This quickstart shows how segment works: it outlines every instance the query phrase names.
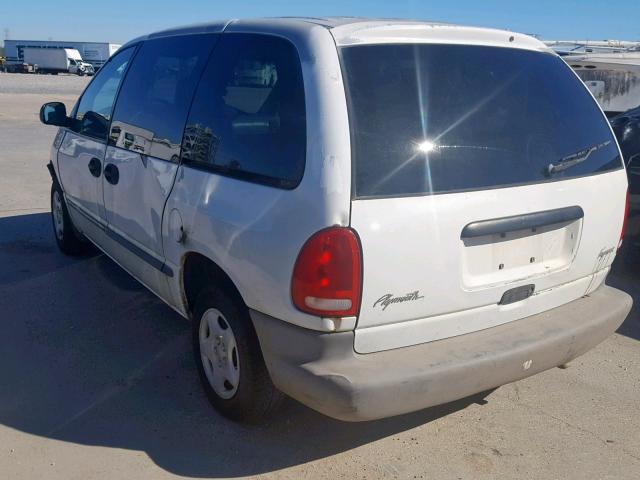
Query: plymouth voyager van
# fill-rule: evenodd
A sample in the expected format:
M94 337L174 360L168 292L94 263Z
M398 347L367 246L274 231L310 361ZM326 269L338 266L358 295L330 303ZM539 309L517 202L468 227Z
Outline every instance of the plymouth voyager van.
M285 18L216 22L158 32L133 40L118 50L92 80L69 114L61 102L43 105L41 121L59 127L50 155L52 217L56 240L63 253L76 254L91 242L193 324L193 351L203 386L212 404L227 417L255 422L269 413L283 393L333 418L355 421L394 416L465 397L567 363L609 337L630 311L631 297L604 284L624 232L627 179L618 144L607 121L591 94L568 66L541 42L513 32L421 22L333 18Z

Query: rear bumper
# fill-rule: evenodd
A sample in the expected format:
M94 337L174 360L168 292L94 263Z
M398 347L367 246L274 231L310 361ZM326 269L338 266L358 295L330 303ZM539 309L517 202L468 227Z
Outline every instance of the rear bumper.
M563 364L584 353L605 339L617 329L630 311L632 300L626 293L604 285L591 294L557 308L520 320L472 333L419 345L361 355L353 350L354 332L324 333L303 329L254 311L251 315L259 337L265 360L274 384L284 392L304 404L328 416L347 421L365 421L407 413L473 395Z

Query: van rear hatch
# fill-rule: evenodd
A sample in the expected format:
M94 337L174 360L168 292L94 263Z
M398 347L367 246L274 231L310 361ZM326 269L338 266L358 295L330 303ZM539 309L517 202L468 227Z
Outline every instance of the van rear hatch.
M424 44L372 44L341 47L340 51L347 94L351 131L353 175L351 225L360 237L363 254L363 296L355 336L355 351L365 353L422 343L475 331L540 313L583 296L602 284L617 250L623 222L627 182L618 147L608 123L587 89L560 58L548 52L488 46Z

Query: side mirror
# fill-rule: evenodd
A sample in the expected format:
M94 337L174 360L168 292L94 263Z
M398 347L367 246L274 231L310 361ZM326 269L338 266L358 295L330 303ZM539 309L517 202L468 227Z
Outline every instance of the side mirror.
M40 121L44 124L65 127L69 125L69 119L67 116L65 104L60 102L50 102L43 105L40 110Z

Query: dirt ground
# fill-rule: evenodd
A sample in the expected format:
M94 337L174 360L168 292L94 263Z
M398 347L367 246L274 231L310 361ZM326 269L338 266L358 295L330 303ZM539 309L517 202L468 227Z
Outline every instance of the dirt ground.
M249 428L225 420L212 410L201 391L191 356L188 324L108 259L95 252L77 260L62 256L54 246L49 214L50 179L45 167L55 129L38 124L37 112L43 102L62 99L70 108L88 79L69 76L39 76L0 74L0 389L0 479L157 479L181 477L210 478L240 477L356 479L385 478L453 479L500 478L553 479L640 479L640 314L636 306L617 334L564 369L554 369L481 396L397 418L361 424L349 424L330 420L290 400L267 424ZM640 243L628 237L608 282L640 299Z

